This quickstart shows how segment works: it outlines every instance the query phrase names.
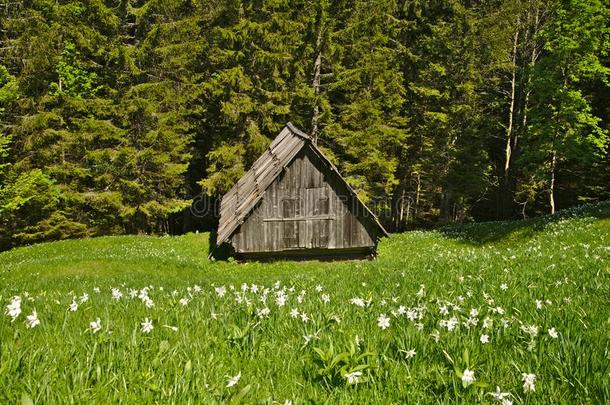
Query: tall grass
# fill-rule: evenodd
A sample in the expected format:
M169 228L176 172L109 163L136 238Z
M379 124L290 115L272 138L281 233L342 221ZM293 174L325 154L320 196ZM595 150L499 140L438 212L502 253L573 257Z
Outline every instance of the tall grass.
M208 234L192 234L179 237L110 237L52 243L4 252L0 257L0 403L28 402L43 403L188 403L233 402L299 403L307 401L368 403L493 402L496 385L515 403L602 403L610 401L610 204L602 204L526 222L487 223L395 235L382 241L376 261L320 263L314 262L241 263L207 261ZM21 298L21 313L13 320L5 311L16 295ZM535 374L535 392L524 389L523 374ZM41 324L28 329L27 318L35 310ZM463 382L464 370L474 371L474 383ZM389 327L383 329L378 325L381 314L389 318ZM153 330L145 334L141 324L152 319ZM99 318L102 328L95 333L89 324ZM226 386L239 372L240 377L234 386ZM481 343L481 335L488 335L489 343ZM68 309L74 301L79 307L73 312Z

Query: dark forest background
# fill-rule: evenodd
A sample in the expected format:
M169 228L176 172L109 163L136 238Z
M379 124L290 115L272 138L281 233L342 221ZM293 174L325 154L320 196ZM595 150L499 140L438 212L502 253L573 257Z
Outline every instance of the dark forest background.
M214 227L213 217L196 218L189 209L193 200L214 202L243 174L289 120L313 136L361 196L376 211L391 232L455 221L508 219L538 215L566 207L610 198L610 163L608 129L610 113L610 10L606 0L355 0L241 0L0 0L0 244L2 248L44 240L126 233L176 233Z

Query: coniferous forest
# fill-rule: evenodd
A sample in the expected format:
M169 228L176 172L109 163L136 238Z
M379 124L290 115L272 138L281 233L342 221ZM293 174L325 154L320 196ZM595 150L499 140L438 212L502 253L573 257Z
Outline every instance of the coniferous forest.
M239 179L289 120L309 133L391 232L449 222L480 221L529 217L584 203L610 199L610 163L608 126L610 119L610 7L606 0L257 0L0 0L0 248L48 240L123 233L177 233L214 227L212 212L198 218L190 208L195 198L211 206Z

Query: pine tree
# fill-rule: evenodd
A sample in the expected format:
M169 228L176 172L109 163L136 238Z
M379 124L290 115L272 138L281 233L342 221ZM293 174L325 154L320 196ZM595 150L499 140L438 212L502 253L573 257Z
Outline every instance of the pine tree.
M341 165L348 181L355 187L360 197L367 202L378 200L381 210L389 205L388 197L396 183L395 175L403 146L407 138L406 120L402 114L405 90L400 69L401 48L398 44L400 25L397 20L397 5L390 1L363 1L354 3L351 14L333 35L336 46L336 54L339 59L335 71L335 79L329 87L331 104L335 117L335 122L324 130L321 136L322 141L327 141L341 160Z

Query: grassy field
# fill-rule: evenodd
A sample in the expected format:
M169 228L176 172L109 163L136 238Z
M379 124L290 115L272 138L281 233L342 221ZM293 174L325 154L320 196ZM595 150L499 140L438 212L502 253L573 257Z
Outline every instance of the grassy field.
M564 211L555 216L520 222L488 223L395 235L380 242L378 260L365 262L243 263L208 261L208 234L193 234L177 237L108 237L37 245L0 253L0 403L208 403L212 402L317 403L496 403L608 403L610 398L610 203Z

